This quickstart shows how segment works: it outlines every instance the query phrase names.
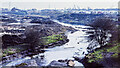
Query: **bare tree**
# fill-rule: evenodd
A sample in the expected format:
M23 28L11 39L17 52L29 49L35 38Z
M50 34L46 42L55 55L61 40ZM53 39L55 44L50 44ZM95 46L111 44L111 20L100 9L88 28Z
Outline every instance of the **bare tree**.
M34 30L35 29L30 28L32 29L26 29L25 35L26 37L25 42L29 44L31 46L28 46L29 48L34 49L38 44L39 46L39 32Z
M108 40L105 40L109 37L107 36L111 34L112 35L116 30L116 24L112 19L108 18L104 18L106 17L102 18L98 18L94 20L92 24L89 25L92 26L94 29L95 31L93 40L94 39L96 39L101 46L104 46L105 44Z

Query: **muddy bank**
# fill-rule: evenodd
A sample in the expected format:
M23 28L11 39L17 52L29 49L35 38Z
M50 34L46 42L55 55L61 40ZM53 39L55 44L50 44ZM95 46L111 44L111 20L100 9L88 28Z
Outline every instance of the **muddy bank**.
M88 58L85 57L81 59L79 58L75 58L75 60L81 62L84 66L86 68L100 68L104 66L101 64L99 64L95 62L90 63L88 62Z
M83 64L86 68L88 68L92 67L93 68L93 67L97 68L106 67L107 68L112 67L119 68L120 67L119 63L120 65L120 60L119 62L120 58L120 53L119 52L120 46L119 45L115 46L109 46L111 45L107 46L106 46L95 49L95 51L90 52L87 54L86 55L83 59L79 58L74 58ZM111 51L112 49L112 53Z
M91 43L91 46L88 46L87 48L89 52L90 53L86 54L84 58L74 57L75 59L76 60L82 63L85 67L86 68L96 68L107 67L105 68L114 67L119 68L120 67L119 63L120 65L120 56L119 58L120 54L120 44L116 42L112 42L111 44L110 40L111 41L110 39L108 43L103 46L99 46L99 44L96 44L95 41L93 41L94 38L95 40L94 34L93 36L94 32L93 30L89 30L91 31L87 31L86 33L91 35L88 36L89 41L91 41L91 39L94 43ZM92 37L93 39L90 38ZM97 47L98 46L100 47Z
M17 24L18 25L14 24L8 25L9 23L5 25L2 26L4 30L3 30L3 35L1 36L2 38L2 48L6 50L3 50L3 55L1 59L1 64L4 63L9 62L13 60L14 60L28 56L31 56L36 55L36 54L45 52L45 50L44 49L62 45L68 42L69 40L67 39L66 32L73 32L77 31L77 30L71 27L61 25L55 22L49 21L47 25L47 21L44 23L36 22L38 23L37 25L32 22L32 24L28 23L24 24L25 23ZM16 35L15 33L17 30L17 33L21 33L20 35ZM20 50L16 51L16 48L19 48L20 46ZM21 28L25 30L20 31L19 29L21 29ZM53 40L47 43L46 41L50 41L48 40ZM46 38L43 40L42 39L42 44L41 41L42 38ZM4 34L4 33L7 33L9 30L9 33L7 34ZM34 40L41 40L39 41L35 42L37 41ZM51 39L52 37L56 37L52 39ZM9 48L9 47L13 47L14 48ZM7 55L6 53L7 50ZM31 42L32 40L32 44ZM44 42L46 43L43 43ZM34 44L35 43L37 44Z
M69 65L78 66L84 67L83 64L82 64L79 62L74 60L73 56L78 56L82 57L84 56L83 54L82 56L83 50L86 55L86 52L87 54L86 49L89 43L85 40L87 40L85 32L84 33L82 27L85 27L83 26L77 26L82 28L79 29L79 30L73 33L69 32L67 37L69 40L70 41L65 44L61 46L57 46L52 48L48 48L44 49L45 51L45 52L34 55L32 57L28 57L28 59L24 58L16 60L13 61L7 64L6 66L13 66L25 64L26 66L26 64L29 65L29 61L30 61L30 65L32 66L36 65L37 62L38 67L39 66L45 66L52 65L50 66L64 65L60 67L62 67L66 66L68 62L68 61L65 60L73 60L69 62L71 64ZM78 53L78 50L80 50L79 53L81 55L76 54ZM35 63L35 64L31 64L31 63ZM47 37L48 38L51 36ZM78 43L79 41L79 45Z
M20 52L15 53L11 55L9 54L3 57L2 58L1 64L2 63L11 62L11 61L22 58L27 57L27 56L32 57L32 56L40 53L44 53L46 51L44 49L49 48L52 48L53 47L62 45L68 42L70 40L67 39L63 39L65 40L57 41L57 42L46 45L44 48L43 50L43 48L39 47L40 46L36 47L36 49L34 53L32 49L30 49L24 50Z

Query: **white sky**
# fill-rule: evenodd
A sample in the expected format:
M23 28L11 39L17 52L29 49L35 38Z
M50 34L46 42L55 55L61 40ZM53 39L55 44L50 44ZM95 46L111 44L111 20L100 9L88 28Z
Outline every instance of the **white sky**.
M118 3L120 0L4 0L0 0L1 1L0 4L1 6L2 4L2 8L9 8L9 1L11 3L10 6L10 8L15 7L23 9L28 9L35 8L39 9L50 8L59 8L57 9L62 8L73 8L75 4L76 7L85 8L89 7L92 8L117 8L118 7Z
M11 2L9 1L14 2L116 2L120 1L120 0L0 0L3 2Z

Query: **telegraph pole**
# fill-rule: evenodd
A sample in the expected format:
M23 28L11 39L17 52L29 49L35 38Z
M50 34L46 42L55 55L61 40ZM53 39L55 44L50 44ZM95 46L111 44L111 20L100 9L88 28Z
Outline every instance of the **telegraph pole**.
M9 11L11 7L11 2L9 2Z

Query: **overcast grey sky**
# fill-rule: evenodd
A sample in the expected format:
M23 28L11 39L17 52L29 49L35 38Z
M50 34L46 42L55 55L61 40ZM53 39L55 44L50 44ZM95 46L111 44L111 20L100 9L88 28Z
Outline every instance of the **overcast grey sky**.
M10 6L10 8L15 7L23 9L28 9L35 8L39 9L52 8L50 9L54 8L58 9L63 8L61 9L66 8L73 8L75 4L75 7L86 8L90 7L91 8L117 8L118 6L118 1L120 0L1 0L2 6L4 8L9 8L9 4Z

